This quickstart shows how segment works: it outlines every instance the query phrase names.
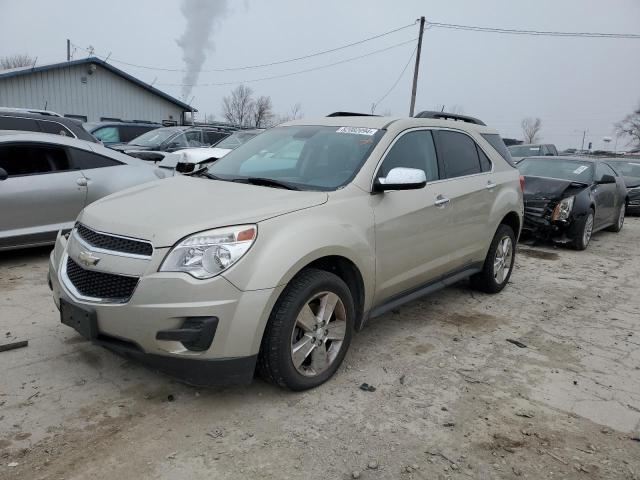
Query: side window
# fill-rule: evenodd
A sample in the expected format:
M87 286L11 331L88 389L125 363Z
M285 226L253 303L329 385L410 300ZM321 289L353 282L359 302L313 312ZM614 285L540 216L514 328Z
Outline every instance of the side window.
M9 177L51 173L70 170L71 168L65 149L63 148L46 145L5 145L0 147L0 167L7 171Z
M424 170L428 181L433 181L439 178L436 153L433 138L431 131L423 130L410 132L403 135L397 140L387 154L378 173L378 177L386 177L391 169L398 167L413 168Z
M479 146L476 143L476 147L480 162L482 172L487 172L491 171L492 167L492 164L490 160Z
M188 146L193 147L199 147L204 146L202 139L202 132L199 130L188 130L185 134L187 140Z
M180 133L172 138L171 139L168 143L168 147L171 148L185 148L189 146L187 140L187 138L184 133Z
M444 166L446 178L452 178L480 173L481 171L477 148L474 140L467 135L462 133L442 130L436 133L436 142L438 154Z
M555 146L554 145L550 145L549 144L548 149L551 155L556 156L558 156L558 152Z
M203 132L204 136L204 143L207 145L214 145L220 141L228 136L228 134L223 132L209 131L205 131Z
M109 126L100 128L93 132L93 135L99 140L105 143L116 143L121 141L119 132L118 127L112 126Z
M39 132L40 130L36 120L27 118L4 116L0 116L0 130L13 130L30 131Z
M151 130L155 129L155 127L130 126L129 126L121 125L123 126L119 126L120 136L120 142L129 142L135 138Z
M75 138L75 136L68 128L61 124L57 122L49 121L38 121L38 123L42 132L47 133L72 137L70 138Z
M601 180L604 175L610 175L616 177L618 176L612 168L606 164L602 163L598 163L596 166L595 173L595 181L597 182Z
M72 162L74 168L83 170L121 165L122 163L104 156L91 152L82 149L70 148Z
M511 156L510 152L504 143L501 137L497 134L481 134L484 139L496 150L509 165L515 168L515 164Z

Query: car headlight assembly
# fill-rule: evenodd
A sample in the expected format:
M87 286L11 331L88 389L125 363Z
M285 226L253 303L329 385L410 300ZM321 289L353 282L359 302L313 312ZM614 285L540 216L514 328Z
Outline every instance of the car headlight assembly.
M554 209L552 216L552 221L565 221L569 218L574 202L575 197L571 196L563 199L558 203Z
M252 246L257 236L257 225L243 225L238 226L215 229L197 233L185 238L175 245L162 263L159 272L185 272L199 279L207 279L216 276L236 263Z

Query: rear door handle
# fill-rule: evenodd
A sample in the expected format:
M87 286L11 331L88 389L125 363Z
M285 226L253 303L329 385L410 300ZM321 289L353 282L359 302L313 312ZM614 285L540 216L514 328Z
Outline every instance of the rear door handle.
M450 199L441 195L439 195L434 202L435 206L439 207L443 207L447 206L450 202Z
M490 190L496 187L497 185L497 184L490 181L489 181L486 186L486 189Z
M76 183L80 186L87 186L88 184L87 179L84 177L79 177L81 178L77 178Z

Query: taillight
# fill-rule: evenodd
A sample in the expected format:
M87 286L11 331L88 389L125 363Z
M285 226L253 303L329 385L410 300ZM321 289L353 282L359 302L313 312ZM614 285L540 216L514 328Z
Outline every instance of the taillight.
M524 192L525 186L525 177L521 175L520 175L519 179L520 183L520 187L522 192Z

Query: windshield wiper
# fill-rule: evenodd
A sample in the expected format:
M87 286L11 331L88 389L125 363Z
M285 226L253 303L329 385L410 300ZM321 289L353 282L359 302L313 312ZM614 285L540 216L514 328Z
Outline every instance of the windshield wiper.
M191 176L203 176L210 179L215 180L225 180L208 172L208 171L205 167L204 169L198 170L192 173L191 172Z
M235 182L245 182L254 185L265 186L269 187L282 188L289 190L300 190L299 188L292 185L288 183L280 181L267 178L259 177L247 177L245 178L239 178L232 180Z

